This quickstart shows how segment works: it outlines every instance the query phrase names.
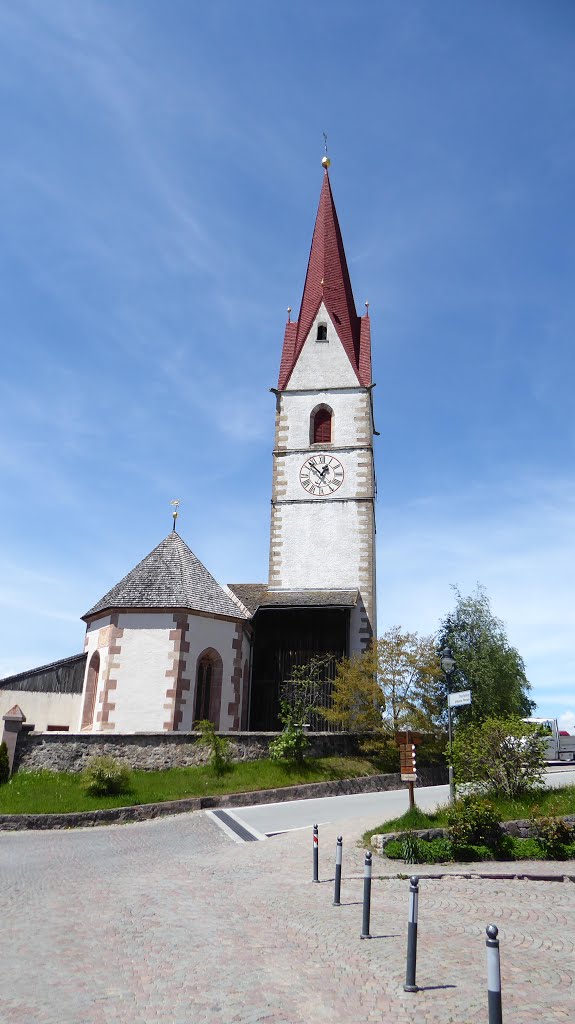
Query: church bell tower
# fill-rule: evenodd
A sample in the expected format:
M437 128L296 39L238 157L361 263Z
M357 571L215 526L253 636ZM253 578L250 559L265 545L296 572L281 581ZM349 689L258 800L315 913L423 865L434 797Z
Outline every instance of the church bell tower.
M373 419L369 309L361 318L357 313L329 177L330 160L323 159L324 174L299 316L286 324L276 398L276 417L273 471L268 601L296 607L348 608L346 654L364 650L376 630L375 563L375 478L373 448Z

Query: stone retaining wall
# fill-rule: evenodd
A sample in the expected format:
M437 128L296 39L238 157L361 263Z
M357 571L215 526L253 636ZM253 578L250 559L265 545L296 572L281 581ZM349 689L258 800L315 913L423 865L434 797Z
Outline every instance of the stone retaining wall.
M501 823L502 832L517 838L536 838L536 830L531 819L520 819ZM422 830L408 830L417 838L425 841L429 841L439 838L449 838L450 828L431 828ZM371 838L371 844L378 852L383 854L387 845L391 840L395 840L404 835L406 830L375 835ZM566 815L559 818L575 828L575 815Z
M93 756L111 755L136 770L155 770L204 764L209 760L210 750L206 745L198 743L199 733L142 733L124 734L102 733L35 733L19 734L16 750L14 769L27 771L48 770L52 771L79 772L83 770L88 759ZM318 757L337 756L354 756L359 754L359 737L351 734L337 733L309 733L309 755ZM229 740L233 762L256 760L267 756L269 744L278 734L272 732L220 734Z
M125 823L198 810L222 807L238 807L331 796L384 791L402 788L399 774L390 774L308 784L269 790L182 799L175 801L58 814L22 814L0 815L0 831L62 829L97 826L115 823Z

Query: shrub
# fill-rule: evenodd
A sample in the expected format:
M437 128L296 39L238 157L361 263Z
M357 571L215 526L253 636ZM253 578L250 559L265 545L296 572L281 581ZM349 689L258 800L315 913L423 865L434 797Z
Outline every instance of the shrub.
M469 847L483 845L492 850L497 850L501 847L502 833L497 812L489 801L475 796L465 796L447 809L447 818L454 850L458 855Z
M217 775L222 775L230 768L231 762L231 754L228 740L216 734L214 724L208 720L200 720L194 723L194 728L201 733L200 743L209 746L211 751L209 761L211 767Z
M4 784L8 782L10 775L10 771L8 751L6 742L3 740L0 744L0 784Z
M442 838L431 840L424 840L410 833L405 833L396 839L390 841L385 848L384 853L389 859L401 859L410 864L431 864L448 862L453 860L452 846L448 839Z
M481 725L458 729L453 744L453 760L456 777L459 782L486 784L494 792L509 798L513 798L541 784L545 767L544 756L545 739L539 736L534 725L513 717L509 718L488 718Z
M537 839L531 838L524 839L509 836L505 838L509 839L510 853L510 859L517 860L536 860L545 859L546 855L545 851L540 843Z
M545 856L551 859L568 859L568 848L574 840L574 830L566 822L559 818L541 817L533 820L533 827L536 832L539 843L544 850Z
M123 764L111 756L104 756L90 758L82 775L82 787L87 794L98 796L109 796L128 792L131 787L131 772L127 765Z
M271 760L275 761L284 760L294 764L302 764L304 760L305 752L309 744L308 737L300 726L293 723L288 723L284 728L280 735L270 743L268 751Z

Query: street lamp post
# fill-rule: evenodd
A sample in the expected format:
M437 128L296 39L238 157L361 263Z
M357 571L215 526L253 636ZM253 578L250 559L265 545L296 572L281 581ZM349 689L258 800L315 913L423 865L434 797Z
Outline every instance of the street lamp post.
M450 648L446 647L440 654L440 662L446 677L448 694L448 732L449 764L448 768L449 776L449 801L451 805L455 802L455 788L452 759L452 723L450 698L451 686L451 675L455 666L455 660Z

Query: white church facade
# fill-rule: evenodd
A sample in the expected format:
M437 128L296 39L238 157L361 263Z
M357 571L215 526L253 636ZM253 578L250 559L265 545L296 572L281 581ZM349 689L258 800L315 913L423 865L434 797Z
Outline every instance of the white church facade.
M82 617L87 625L83 654L0 681L1 715L17 704L36 730L135 732L190 731L197 720L208 718L222 731L276 728L280 686L293 667L319 655L327 661L326 695L336 659L364 650L375 632L375 470L369 310L357 314L328 172L329 161L324 158L324 175L299 316L286 324L276 395L268 582L220 586L173 528L165 539Z

